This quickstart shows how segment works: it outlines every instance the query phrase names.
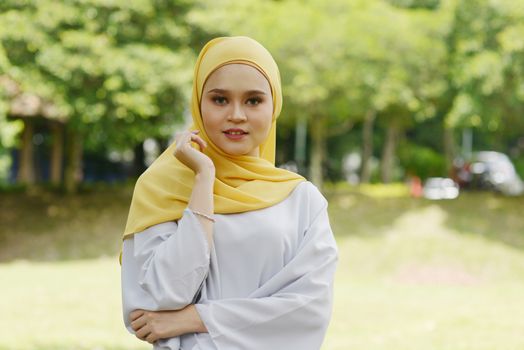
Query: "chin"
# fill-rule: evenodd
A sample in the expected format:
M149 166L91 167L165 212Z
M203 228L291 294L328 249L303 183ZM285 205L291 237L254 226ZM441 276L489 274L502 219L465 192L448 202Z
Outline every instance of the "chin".
M246 152L232 151L225 151L226 154L233 156L242 156L249 155L250 152Z
M231 156L242 156L251 155L249 154L253 152L251 150L247 150L231 149L227 149L221 148L222 151L227 154Z

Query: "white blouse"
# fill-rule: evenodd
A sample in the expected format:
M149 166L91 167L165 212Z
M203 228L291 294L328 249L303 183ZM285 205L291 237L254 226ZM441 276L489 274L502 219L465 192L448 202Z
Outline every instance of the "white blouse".
M338 257L338 250L330 226L327 211L327 201L311 182L301 182L285 200L271 207L244 213L222 215L216 214L213 234L214 246L210 249L199 221L191 211L186 209L181 220L155 225L124 241L122 261L122 293L124 322L129 332L134 333L130 325L129 313L135 309L158 310L178 310L193 302L209 333L194 333L157 341L153 349L188 350L316 350L320 349L331 316L334 274Z

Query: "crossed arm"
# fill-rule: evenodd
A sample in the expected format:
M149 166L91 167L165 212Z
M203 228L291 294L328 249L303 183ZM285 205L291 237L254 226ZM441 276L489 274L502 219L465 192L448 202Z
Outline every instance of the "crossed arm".
M131 326L135 333L136 337L152 344L159 339L176 337L188 333L201 333L208 332L198 313L194 305L191 304L179 310L151 311L138 309L130 313ZM211 195L214 177L214 173L204 175L198 174L195 180L195 184L188 208L200 212L213 213L213 204ZM205 233L208 246L211 247L213 243L212 230L212 223L204 217L198 217L202 228Z
M161 341L159 349L167 345L172 349L177 349L178 336L190 333L207 333L201 339L209 339L217 348L266 349L283 349L318 350L329 322L332 298L332 283L337 257L336 246L327 221L327 213L324 208L306 232L295 256L278 272L257 289L244 297L210 300L208 299L194 305L200 284L206 276L206 250L201 248L206 242L204 236L192 234L198 225L196 216L186 212L188 216L179 221L178 234L161 234L176 223L167 224L156 231L136 238L134 248L133 241L128 242L123 257L128 273L124 273L123 286L129 286L124 293L124 310L128 329L133 331L139 339L150 342ZM187 258L175 259L185 252ZM190 264L192 273L187 273ZM145 310L167 310L163 311L149 311ZM195 258L188 260L189 255Z
M151 344L160 339L175 337L188 333L205 333L207 330L198 313L194 305L191 304L181 310L165 311L159 311L135 310L130 314L131 326L135 332L136 337Z

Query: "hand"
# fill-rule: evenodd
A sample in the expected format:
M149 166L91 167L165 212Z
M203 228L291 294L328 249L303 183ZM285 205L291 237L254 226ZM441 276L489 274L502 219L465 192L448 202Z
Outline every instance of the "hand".
M176 138L176 148L173 155L181 162L195 172L195 174L210 173L214 176L215 167L211 159L202 152L207 146L206 142L202 138L197 135L199 131L195 130L193 131L186 131L178 134ZM197 143L200 148L200 151L191 146L191 142Z
M180 310L159 311L135 310L130 313L131 326L135 333L136 337L152 344L159 339L169 338L179 336L187 333L202 332L207 332L207 331L194 305L190 305Z
M177 315L178 311L159 311L135 310L130 313L131 326L135 332L136 337L152 344L156 341L160 339L172 337L180 335L181 328L180 322L177 322Z

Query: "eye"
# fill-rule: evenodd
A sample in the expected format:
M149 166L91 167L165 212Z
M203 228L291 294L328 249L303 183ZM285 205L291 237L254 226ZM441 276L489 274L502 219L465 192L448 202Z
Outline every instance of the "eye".
M249 105L257 105L262 102L262 98L258 97L252 97L250 98L245 102Z
M213 96L212 99L213 102L219 105L225 105L227 103L227 99L223 96Z

